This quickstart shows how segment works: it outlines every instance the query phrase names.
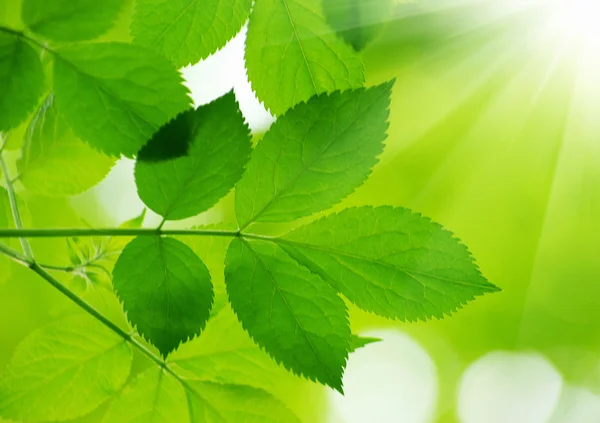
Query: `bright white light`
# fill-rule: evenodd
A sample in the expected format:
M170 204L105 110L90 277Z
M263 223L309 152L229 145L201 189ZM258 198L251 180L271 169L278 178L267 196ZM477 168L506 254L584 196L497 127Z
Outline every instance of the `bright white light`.
M547 423L553 412L561 394L563 379L554 367L543 356L535 354L504 352L491 352L474 363L464 372L459 389L458 411L460 423Z
M382 338L383 342L372 344L351 354L344 377L345 397L330 389L330 400L331 408L327 421L333 423L429 423L434 420L438 394L438 379L436 365L425 349L409 336L397 330L387 329L367 333L362 335Z
M570 38L575 38L589 42L600 43L600 1L596 0L554 0L554 12L552 18L552 23L555 28Z

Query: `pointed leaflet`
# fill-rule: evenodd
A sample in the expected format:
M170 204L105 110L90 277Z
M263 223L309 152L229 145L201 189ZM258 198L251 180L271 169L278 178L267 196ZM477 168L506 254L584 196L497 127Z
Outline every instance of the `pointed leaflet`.
M277 241L296 260L318 274L351 301L361 308L385 317L411 321L433 317L441 318L461 307L476 296L499 290L482 276L467 248L439 225L407 209L388 207L361 207L346 210L323 218L293 231Z
M124 339L115 334L87 315L75 315L41 328L26 338L18 347L0 379L0 417L22 421L64 421L74 419L92 411L118 392L125 383L130 371L132 356L131 350Z
M376 38L383 29L384 25L390 18L390 14L392 11L393 0L375 0L367 1L345 0L323 0L324 13L329 24L339 35L357 51L363 50L368 44Z
M20 37L14 34L0 31L0 131L6 131L18 126L36 106L44 91L44 77L42 65L37 52L25 41Z
M103 422L108 423L144 423L148 422L155 423L189 423L190 419L185 391L181 384L170 374L157 366L144 372L126 387L123 391L112 403L104 417Z
M131 30L135 43L151 48L168 58L179 68L196 62L207 57L222 47L239 31L248 17L252 4L252 0L137 0L132 21Z
M246 43L246 64L248 76L257 96L273 114L280 115L293 106L321 93L361 87L364 82L362 58L340 39L328 26L322 14L320 0L256 0L250 19Z
M295 262L277 245L267 241L236 239L232 241L226 257L225 279L230 302L243 326L259 345L288 369L341 391L343 370L346 362L351 337L345 304L323 280Z
M199 334L208 320L213 300L213 291L208 270L202 261L183 243L175 239L149 236L136 238L125 247L113 270L113 283L117 294L122 302L130 322L137 327L138 332L156 346L162 355L166 356L182 342Z
M104 178L114 164L114 159L105 156L77 138L66 123L54 104L54 96L50 95L46 99L34 117L28 129L22 151L22 157L18 160L19 179L28 190L35 193L50 195L74 195L82 192L94 186Z
M382 341L383 340L379 338L367 337L362 337L358 335L353 334L351 339L350 352L353 352L360 348L362 348L370 344Z
M47 38L54 41L65 42L83 41L98 37L112 27L120 11L125 3L123 0L50 0L22 0L22 19L30 30Z
M182 77L172 65L162 57L143 48L120 43L97 43L73 45L59 49L54 61L54 84L57 106L76 136L109 155L117 156L121 154L131 157L151 138L155 131L178 114L189 107L190 100L187 89L182 85Z
M277 120L255 149L244 175L236 187L236 212L239 224L243 227L254 221L271 222L283 222L306 216L334 205L363 183L378 160L377 156L382 152L386 134L391 82L374 87L315 97L291 110Z
M135 171L135 177L139 195L147 206L168 220L181 219L194 216L212 207L231 190L242 174L251 152L250 132L244 121L233 93L229 94L209 104L183 113L159 130L152 139L139 153Z

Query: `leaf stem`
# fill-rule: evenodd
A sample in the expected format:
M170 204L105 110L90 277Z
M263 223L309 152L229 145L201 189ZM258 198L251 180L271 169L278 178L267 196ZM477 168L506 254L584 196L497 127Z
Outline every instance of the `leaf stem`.
M9 199L11 210L16 230L23 230L23 226L22 221L18 207L13 185L9 172L8 167L1 154L0 155L0 167L4 175L6 187ZM23 252L28 258L33 258L33 252L30 245L28 240L23 237L19 237Z
M16 229L0 229L0 238L37 238L60 237L125 236L147 236L170 235L193 236L217 236L236 237L240 236L239 231L214 230L192 229L169 229L147 228L63 228L41 229L27 229L20 228Z

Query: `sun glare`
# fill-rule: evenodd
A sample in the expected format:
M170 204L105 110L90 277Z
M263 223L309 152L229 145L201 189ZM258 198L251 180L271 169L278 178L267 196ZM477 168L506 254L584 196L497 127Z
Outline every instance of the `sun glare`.
M585 44L600 45L600 1L596 0L554 0L553 8L552 23L556 30L560 31L566 36L581 41Z

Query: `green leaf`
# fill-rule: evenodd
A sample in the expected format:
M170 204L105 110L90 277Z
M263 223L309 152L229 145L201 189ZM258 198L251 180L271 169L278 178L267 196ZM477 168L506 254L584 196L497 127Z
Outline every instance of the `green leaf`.
M293 106L321 93L361 87L364 82L363 59L331 31L323 16L320 0L256 0L250 19L246 43L246 65L250 82L258 97L273 114L280 115Z
M323 218L291 232L278 241L287 252L299 262L320 276L360 308L385 317L411 321L433 317L441 318L461 307L476 296L499 290L482 276L468 249L439 225L407 209L388 207L362 207L349 209Z
M186 383L192 391L187 394L192 417L191 423L238 423L242 422L271 423L300 423L299 419L283 404L265 391L247 386L216 383L198 380L191 380Z
M199 334L208 320L213 300L213 291L208 270L199 257L194 254L192 250L180 241L170 238L147 236L136 237L125 247L113 270L113 283L117 294L122 302L130 322L137 327L138 332L155 345L164 357L181 343Z
M345 304L327 284L307 269L294 262L283 250L273 243L265 241L233 239L226 257L225 280L230 301L242 325L260 346L288 369L341 391L343 370L346 363L351 336Z
M236 423L240 422L281 423L299 423L298 419L280 402L264 391L246 386L213 383L196 378L186 379L184 385L174 377L160 368L153 368L144 372L125 389L122 395L112 403L103 421L107 423L117 422L122 423L144 422L163 423Z
M276 393L282 380L287 377L293 377L283 367L279 366L263 351L256 345L244 330L230 307L226 306L215 316L211 318L201 336L183 345L169 357L169 362L177 366L177 371L181 373L185 371L202 379L222 383L232 383L252 386Z
M54 84L57 106L77 136L109 155L117 156L122 154L132 158L161 126L189 107L190 101L187 88L182 85L182 77L170 63L160 56L144 48L118 43L96 43L67 46L59 50L54 65Z
M327 208L337 203L365 181L383 148L386 133L392 83L387 83L375 87L315 97L291 110L277 120L255 149L244 175L236 187L236 215L242 228L253 222L287 222Z
M351 338L350 352L353 352L360 348L362 348L372 343L374 343L382 341L383 340L379 338L369 337L362 337L358 335L353 334Z
M139 195L142 200L148 207L168 220L176 220L194 216L209 209L231 190L242 174L251 152L250 133L232 92L208 105L185 112L159 130L152 139L139 153L135 171L135 177Z
M131 350L124 340L89 316L78 314L53 323L38 330L26 338L17 348L0 380L0 416L8 419L45 422L70 420L89 413L118 392L125 383L130 371L132 356Z
M126 387L122 393L113 402L104 417L104 423L143 423L147 422L158 423L189 423L190 419L185 391L179 382L171 375L159 367L154 367L144 372Z
M0 131L7 131L18 126L36 106L44 90L44 77L43 68L37 52L26 41L14 34L0 31Z
M392 0L375 0L367 1L345 0L323 0L324 14L330 26L335 29L338 34L357 51L362 50L381 33L386 23L390 18L393 2Z
M124 3L122 0L50 0L23 0L22 9L22 19L30 30L51 40L61 42L69 42L89 40L100 36L112 27Z
M153 49L170 59L178 67L182 67L196 62L207 57L225 45L241 28L248 17L252 4L252 0L137 0L131 27L134 42Z
M95 150L75 136L54 104L54 96L50 95L44 102L31 122L22 151L22 157L18 160L19 179L30 192L47 195L68 196L80 193L99 183L107 174L114 164L114 159L108 157Z

